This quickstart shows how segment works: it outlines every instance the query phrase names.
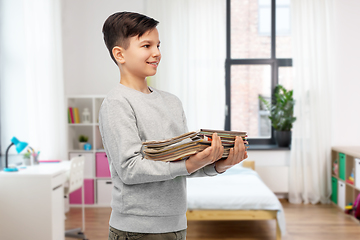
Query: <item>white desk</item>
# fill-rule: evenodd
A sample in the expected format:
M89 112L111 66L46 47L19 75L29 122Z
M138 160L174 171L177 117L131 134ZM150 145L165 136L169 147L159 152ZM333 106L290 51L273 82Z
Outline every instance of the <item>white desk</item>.
M0 240L17 240L21 239L38 240L64 240L64 188L64 183L66 179L66 173L69 168L69 161L58 163L43 163L39 165L28 167L17 172L0 172Z

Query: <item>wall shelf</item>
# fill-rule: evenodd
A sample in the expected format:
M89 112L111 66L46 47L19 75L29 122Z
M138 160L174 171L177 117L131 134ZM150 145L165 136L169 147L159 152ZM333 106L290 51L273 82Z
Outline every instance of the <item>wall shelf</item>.
M102 140L100 135L98 118L101 104L105 97L106 96L93 95L81 96L67 96L66 101L67 111L69 107L78 108L80 123L68 123L67 134L68 132L68 138L67 151L69 159L80 155L85 157L85 178L84 182L85 198L85 205L88 207L110 207L112 183L106 154L102 144ZM78 206L81 201L81 189L70 194L69 200L70 206ZM78 137L81 135L85 135L89 137L88 141L92 146L91 150L80 149L78 142ZM90 123L82 123L82 113L84 108L88 108L90 112ZM102 175L98 177L100 171Z
M331 201L339 207L343 211L345 211L345 207L349 204L353 204L356 198L360 193L360 146L346 146L342 147L332 147L331 154L331 165L332 171L331 176L332 188L332 192ZM354 182L352 183L347 182L352 174L353 173ZM351 212L350 216L356 221L360 223L360 221L353 216ZM337 162L338 169L335 173L334 166Z

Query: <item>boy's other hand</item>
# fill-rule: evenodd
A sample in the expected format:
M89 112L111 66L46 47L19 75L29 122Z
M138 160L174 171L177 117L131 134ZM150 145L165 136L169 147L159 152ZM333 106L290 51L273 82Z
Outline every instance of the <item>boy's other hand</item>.
M190 174L201 168L214 162L221 158L223 154L224 148L222 145L220 137L215 132L212 136L212 141L211 146L187 159L185 163L187 169Z
M215 163L215 168L217 172L221 173L226 171L226 170L239 163L248 157L247 153L246 148L242 139L242 137L236 137L234 148L231 148L230 151L228 158L220 160Z

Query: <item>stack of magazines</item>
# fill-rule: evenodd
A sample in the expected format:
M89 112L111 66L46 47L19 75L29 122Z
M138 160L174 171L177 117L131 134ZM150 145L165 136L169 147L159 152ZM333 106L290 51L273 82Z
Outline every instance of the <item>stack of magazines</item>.
M247 132L227 131L200 129L199 131L195 131L183 134L174 138L169 139L160 141L151 141L143 142L145 158L158 161L172 161L181 160L202 151L211 145L213 133L217 133L221 140L222 144L224 148L224 152L221 158L227 158L229 154L230 149L234 147L235 137L240 135L247 147L248 146L247 137Z

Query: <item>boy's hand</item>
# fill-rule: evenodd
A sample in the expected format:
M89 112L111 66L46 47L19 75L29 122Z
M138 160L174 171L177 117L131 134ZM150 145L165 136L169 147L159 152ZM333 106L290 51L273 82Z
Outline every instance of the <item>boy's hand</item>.
M190 174L203 167L212 163L213 163L222 157L224 149L221 142L220 137L216 134L218 133L214 133L212 136L212 141L211 146L187 159L185 163L187 169Z
M248 157L247 154L246 148L242 139L242 137L236 137L234 148L230 149L230 151L229 155L227 159L220 160L215 163L215 168L217 172L221 173L226 171L226 170L239 163Z

